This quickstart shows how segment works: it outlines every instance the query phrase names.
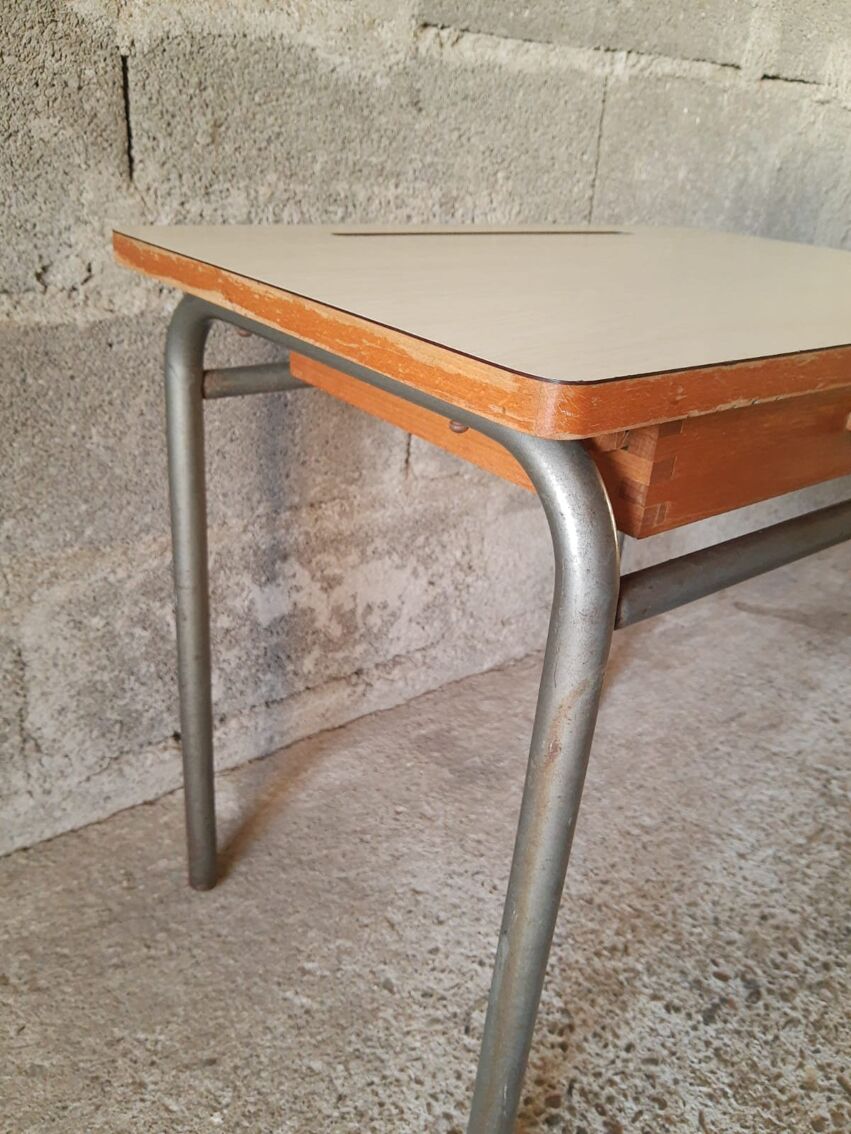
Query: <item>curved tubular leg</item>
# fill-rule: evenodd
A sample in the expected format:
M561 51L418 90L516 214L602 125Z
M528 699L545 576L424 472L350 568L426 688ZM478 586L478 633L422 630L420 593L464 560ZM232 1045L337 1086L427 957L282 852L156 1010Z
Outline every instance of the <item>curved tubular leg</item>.
M209 307L191 296L181 300L172 317L166 342L165 375L168 458L176 616L181 733L190 886L202 890L213 888L216 881L216 834L214 799L208 568L203 415L203 354L211 317Z
M518 434L500 437L524 466L537 490L548 518L555 551L555 591L526 779L467 1134L509 1134L513 1129L568 861L614 624L619 582L619 559L617 537L609 501L592 461L580 443L549 441Z
M206 889L215 883L215 835L202 401L203 351L209 320L221 319L332 364L372 385L481 430L507 447L526 469L543 503L553 539L556 571L553 606L523 799L469 1124L467 1134L509 1134L513 1129L582 789L614 623L619 583L618 541L609 501L591 458L580 443L545 440L513 431L355 364L342 362L321 349L189 296L176 309L169 332L166 360L169 457L178 631L178 653L191 885Z

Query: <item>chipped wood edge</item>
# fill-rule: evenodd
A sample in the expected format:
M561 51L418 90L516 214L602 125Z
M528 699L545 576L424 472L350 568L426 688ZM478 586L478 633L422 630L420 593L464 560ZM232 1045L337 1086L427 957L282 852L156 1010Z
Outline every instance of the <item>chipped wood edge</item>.
M171 252L116 231L113 235L114 254L120 264L329 351L496 422L524 432L551 439L580 439L851 385L851 345L692 369L584 383L555 382L515 372L198 260Z

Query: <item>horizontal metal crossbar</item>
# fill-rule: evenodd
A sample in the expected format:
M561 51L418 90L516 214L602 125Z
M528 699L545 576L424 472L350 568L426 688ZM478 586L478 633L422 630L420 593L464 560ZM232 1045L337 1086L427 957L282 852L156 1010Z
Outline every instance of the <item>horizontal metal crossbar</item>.
M203 395L205 399L214 399L254 394L286 391L302 388L311 388L306 384L291 374L288 361L283 360L275 363L207 370L204 372Z
M622 579L615 627L624 627L688 603L847 540L851 538L851 501L845 501L626 575Z

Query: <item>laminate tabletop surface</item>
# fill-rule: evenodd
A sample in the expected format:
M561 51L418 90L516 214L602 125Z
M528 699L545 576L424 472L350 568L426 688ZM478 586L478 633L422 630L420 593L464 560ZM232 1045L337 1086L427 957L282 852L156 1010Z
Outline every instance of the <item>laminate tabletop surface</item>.
M550 436L576 436L851 383L851 253L735 234L680 229L610 228L391 228L330 226L200 225L127 227L113 236L118 260L143 273L253 317L390 376L526 430Z

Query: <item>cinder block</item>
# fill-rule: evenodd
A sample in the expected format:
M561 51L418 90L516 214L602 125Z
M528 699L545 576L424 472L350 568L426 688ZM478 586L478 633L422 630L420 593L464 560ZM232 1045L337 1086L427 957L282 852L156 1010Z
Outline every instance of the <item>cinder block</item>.
M331 727L371 709L398 703L437 684L521 656L541 644L548 597L550 566L545 523L533 500L519 491L493 495L480 485L460 481L451 497L434 493L428 482L412 482L403 494L354 509L343 500L300 508L272 538L253 531L212 534L212 591L215 706L222 764L239 762L323 727ZM9 686L27 707L23 724L35 755L26 792L14 767L0 769L8 800L4 805L4 846L19 845L95 819L169 789L178 782L177 711L168 541L152 542L57 563L36 562L30 602L21 611L20 649L14 654ZM518 548L523 548L524 572L517 586Z
M427 185L434 216L443 220L553 223L582 221L588 217L603 89L600 78L557 66L535 69L512 65L511 61L470 63L464 55L456 61L450 50L445 61L438 59L430 66L418 65L414 75L417 105L422 108L410 159L418 171L417 183Z
M486 61L480 65L449 53L425 54L372 69L369 61L331 59L316 51L275 40L223 39L196 31L140 45L130 61L130 93L139 126L133 131L137 184L163 220L331 221L336 220L542 220L580 218L587 212L602 88L600 79L561 68L541 72Z
M585 41L587 46L610 48L687 59L719 63L740 63L744 55L750 29L751 7L749 3L732 3L728 0L678 0L673 4L666 0L642 0L641 4L630 0L599 0L591 39Z
M759 8L757 31L763 72L776 77L831 84L847 91L851 90L851 3L847 0L775 0L773 4Z
M490 0L417 0L415 14L421 23L455 28L468 31L532 41L586 43L592 38L600 4L598 0L581 0L577 3L566 4L556 0L541 0L537 3L497 2Z
M507 520L546 533L535 501L492 480L479 483L458 478L451 493L435 493L428 481L411 480L396 496L364 498L356 508L341 500L294 512L286 526L258 541L231 539L213 547L215 627L218 640L216 685L222 711L229 715L256 703L273 702L384 664L388 659L438 648L465 659L472 667L500 641L501 627L510 612L497 616L494 633L480 632L503 602L519 601L526 611L536 600L524 589L516 601L507 576L498 582L485 538L489 524L496 524L501 536ZM547 575L547 557L534 559L537 542L528 532L524 547L532 549L533 571ZM467 622L478 629L470 642L460 629Z
M754 89L681 79L632 76L610 80L605 112L593 216L596 223L650 223L727 229L827 245L847 243L851 151L847 144L847 115L836 107L804 99L786 84L763 84Z
M4 554L22 556L134 539L167 529L161 417L161 384L162 322L155 319L97 322L84 328L58 325L4 328L0 353L0 416L7 493L0 532Z
M682 0L674 5L661 0L637 3L632 0L584 0L579 4L549 0L539 3L494 3L484 0L467 3L460 0L419 0L416 14L422 22L524 40L565 43L583 47L624 50L723 63L741 61L748 36L751 15L750 4L732 4L727 0Z
M169 557L166 543L160 539L109 555L81 555L59 563L55 558L31 561L30 598L18 603L19 647L16 659L17 679L22 683L22 713L12 761L0 763L0 797L4 797L0 825L0 854L89 822L175 787L178 762L175 688L173 678Z
M41 754L40 791L61 794L84 781L112 759L127 763L127 774L132 776L132 755L154 740L165 740L174 728L176 699L173 684L170 559L167 542L158 540L101 555L74 558L60 569L45 567L43 580L36 565L31 599L21 614L21 649L25 669L28 706L27 728Z
M4 505L0 531L0 549L11 557L104 546L168 534L162 361L166 324L161 317L99 321L82 330L72 326L11 328L0 333L0 441L4 454ZM247 524L257 516L278 524L287 509L311 501L387 489L403 475L406 435L343 406L318 392L299 391L209 403L206 409L210 524ZM273 360L281 353L258 337L242 338L229 328L216 331L207 356L210 366Z
M4 218L4 236L0 253L0 290L10 292L38 291L53 288L80 291L107 256L106 216L123 208L128 189L125 120L123 106L121 60L107 13L93 5L76 5L54 0L18 0L5 6L0 24L4 97L0 103L0 130L4 138L0 162L0 205Z

